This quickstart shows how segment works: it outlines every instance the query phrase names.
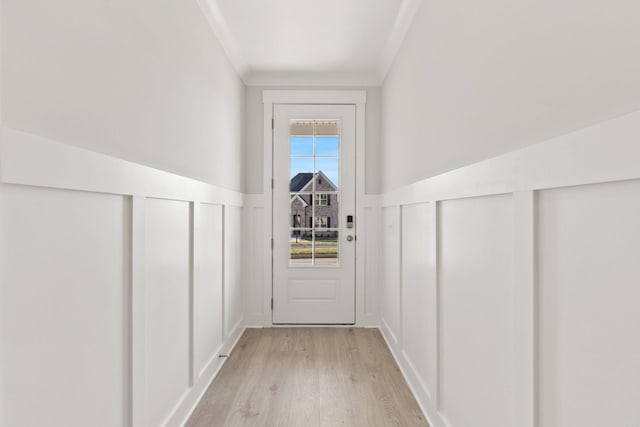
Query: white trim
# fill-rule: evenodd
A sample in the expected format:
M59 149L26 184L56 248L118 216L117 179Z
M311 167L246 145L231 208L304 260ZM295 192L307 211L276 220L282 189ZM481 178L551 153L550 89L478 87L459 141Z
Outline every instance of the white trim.
M221 362L216 367L206 381L199 381L199 386L190 390L192 395L196 389L197 393L193 398L185 399L181 402L181 406L190 403L188 408L184 413L182 417L182 421L178 424L180 427L184 427L203 397L206 392L217 376L228 359L229 358L222 358ZM228 354L231 354L247 327L243 327L239 332L230 346ZM211 370L215 364L209 363L203 372L203 375L207 370ZM212 361L219 358L218 352L213 356Z
M301 204L302 202L303 207L306 207L310 205L308 204L301 198L299 194L296 194L295 196L290 199L290 204L296 199L300 200Z
M397 208L404 205L427 202L431 204L432 220L429 228L435 237L430 244L436 245L435 258L427 262L434 267L436 283L435 337L436 341L435 379L426 384L432 392L432 397L420 393L422 380L410 362L411 354L407 354L401 342L396 343L394 332L401 338L403 330L392 332L384 318L380 322L383 335L400 366L421 407L432 417L432 427L444 427L451 424L441 411L442 363L447 354L442 353L443 331L441 321L440 271L438 233L439 202L452 199L507 194L513 195L513 243L514 365L513 379L514 391L514 416L520 427L535 427L539 414L536 405L538 389L536 368L538 361L536 287L536 191L547 189L640 179L640 112L636 112L510 153L477 163L384 193L379 197L381 206ZM401 289L401 278L391 285Z
M225 52L229 61L245 84L246 84L245 77L249 69L248 65L236 43L232 35L216 0L196 0L209 25L213 31L218 41Z
M263 288L264 295L263 326L272 326L271 302L272 292L272 279L273 269L271 244L273 219L272 192L271 188L273 167L273 132L272 125L274 104L285 104L356 105L356 113L356 233L364 234L364 224L358 230L358 220L363 222L365 202L369 200L365 195L365 171L364 167L365 155L365 116L366 90L329 91L319 90L263 90L263 132L264 154L263 180L265 228L265 270ZM366 322L362 298L364 294L364 259L358 255L364 253L364 238L356 240L356 326L363 326Z
M396 56L401 47L415 17L422 3L422 0L402 0L401 5L396 17L393 27L385 45L381 52L378 62L378 72L377 85L381 85L384 81L393 64Z
M392 27L378 57L372 64L369 70L359 71L328 71L324 72L304 71L268 71L252 69L243 54L230 30L221 10L217 0L196 0L212 31L225 52L228 59L246 86L314 86L318 87L341 86L377 86L381 85L390 69L423 0L402 0Z
M514 353L515 417L520 423L520 427L535 427L535 399L537 394L536 379L536 316L535 255L536 251L535 236L536 231L535 204L535 191L528 190L513 192L514 222L514 309L515 315L514 324L515 348Z
M640 111L630 114L500 156L480 162L386 192L381 197L381 206L388 206L459 198L511 193L515 191L534 190L635 179L640 177L640 145L638 141L640 134Z
M276 104L308 104L313 105L317 104L324 105L342 105L340 104L354 105L363 107L366 102L366 90L339 90L335 91L329 90L263 90L263 104L266 106ZM272 118L270 113L269 118L269 129L271 129L270 120Z
M432 408L426 408L424 405L430 401L421 398L421 394L416 392L417 384L420 384L419 376L416 372L412 370L410 365L403 355L404 353L393 344L390 340L393 336L392 332L383 325L379 329L383 338L399 369L422 413L426 419L430 427L450 427L444 425L441 423L435 423L433 418L428 415L431 413L437 413L429 411Z
M224 206L225 211L230 206L242 207L245 197L242 193L212 185L200 181L58 142L9 128L2 128L0 135L0 183L122 195L125 200L125 233L130 235L129 246L122 249L128 276L123 279L129 291L123 300L127 329L124 333L127 362L124 372L126 389L123 390L124 425L141 426L148 422L146 402L147 369L146 362L146 253L146 220L147 198L156 198L182 201L190 203L190 260L189 355L189 385L165 420L164 425L176 425L183 424L218 371L217 352L212 356L207 367L200 373L194 372L193 359L193 309L194 253L197 249L197 237L193 234L196 223L199 219L198 207L200 203ZM244 312L231 332L223 336L222 351L234 345L243 330ZM242 277L236 285L242 287ZM220 316L224 316L224 302Z
M146 357L146 273L145 269L146 265L146 198L142 196L133 196L131 203L131 310L130 316L131 322L130 326L131 334L131 400L132 426L139 426L146 425L147 420L146 405L146 386L147 380Z
M290 86L313 87L327 87L331 86L335 87L352 86L360 87L367 86L379 86L381 82L380 78L380 74L375 67L371 72L290 72L286 71L276 72L259 71L255 70L250 71L244 76L243 80L247 86Z
M195 201L242 206L243 197L241 193L161 170L69 145L31 134L4 127L2 130L0 150L0 182L6 183L114 194L131 195L143 195L148 197L188 201Z

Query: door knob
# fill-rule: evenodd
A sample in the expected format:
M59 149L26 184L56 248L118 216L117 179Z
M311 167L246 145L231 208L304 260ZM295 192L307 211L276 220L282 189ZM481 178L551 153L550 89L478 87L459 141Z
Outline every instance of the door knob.
M350 235L349 234L346 238L346 240L350 242L354 240L354 236Z

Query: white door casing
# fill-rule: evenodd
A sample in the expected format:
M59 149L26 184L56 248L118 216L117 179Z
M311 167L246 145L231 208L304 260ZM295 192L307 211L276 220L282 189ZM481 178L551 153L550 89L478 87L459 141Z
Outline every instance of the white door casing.
M354 324L355 320L356 180L355 174L356 164L356 105L274 105L273 154L273 237L274 241L273 258L273 324ZM338 158L324 158L321 148L322 136L315 137L315 130L328 123L335 124L338 130ZM302 154L295 152L295 140L290 137L292 122L313 126L313 137L304 137L305 148ZM292 202L305 204L305 213L297 224L292 212ZM296 172L307 171L299 176L309 184L292 189L291 180ZM333 200L332 215L322 217L318 214L327 204L326 200L318 201L323 197ZM340 166L332 174L326 169L336 164ZM347 216L353 216L352 228L348 228ZM337 185L325 186L334 179ZM291 153L308 157L291 157ZM327 192L317 196L314 191Z

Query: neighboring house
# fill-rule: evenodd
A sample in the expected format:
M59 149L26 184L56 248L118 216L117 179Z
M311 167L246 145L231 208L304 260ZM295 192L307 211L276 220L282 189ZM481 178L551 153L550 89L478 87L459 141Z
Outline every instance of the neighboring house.
M338 227L339 204L338 199L338 194L328 194L322 192L337 192L338 188L333 183L322 171L318 171L315 175L315 197L312 198L314 173L309 172L299 173L290 180L290 188L291 196L290 200L291 206L290 223L292 228L306 228L310 229L314 227L314 221L313 217L315 216L316 237L330 237L335 236L336 231L328 231L322 232L322 229L334 228ZM298 235L307 237L311 235L310 230L303 230Z

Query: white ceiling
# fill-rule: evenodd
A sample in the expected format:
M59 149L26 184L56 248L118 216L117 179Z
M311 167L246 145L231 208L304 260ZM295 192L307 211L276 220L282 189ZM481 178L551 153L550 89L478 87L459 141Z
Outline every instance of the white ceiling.
M197 0L236 69L247 85L290 84L362 85L378 85L385 76L418 8L420 0Z

